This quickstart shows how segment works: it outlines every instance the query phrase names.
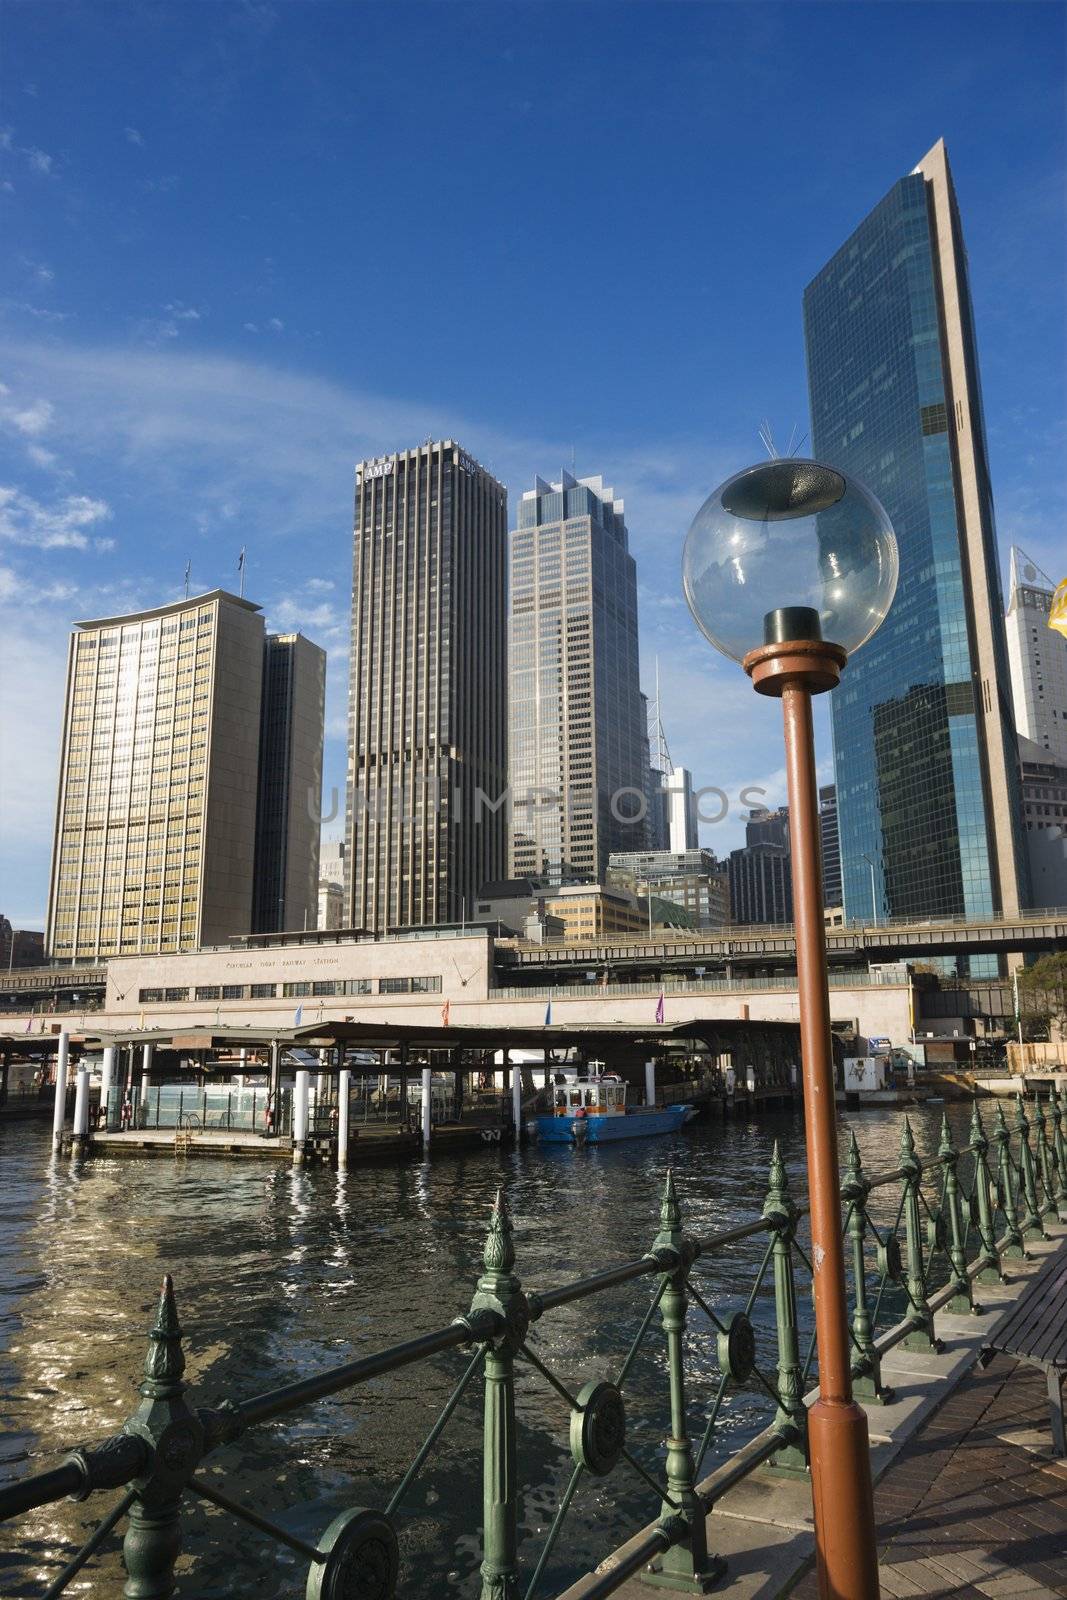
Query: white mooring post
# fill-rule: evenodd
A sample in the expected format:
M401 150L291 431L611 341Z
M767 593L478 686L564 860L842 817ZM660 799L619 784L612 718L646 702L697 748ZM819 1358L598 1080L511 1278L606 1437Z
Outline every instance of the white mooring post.
M69 1033L63 1029L59 1036L57 1054L53 1130L53 1146L59 1146L62 1142L65 1119L66 1098L69 1052Z
M646 1106L654 1107L656 1103L655 1074L655 1059L646 1061L645 1066L645 1098Z
M428 1066L422 1069L422 1092L421 1121L424 1150L429 1148L431 1136L431 1080L432 1072Z
M80 1154L85 1150L88 1139L89 1087L89 1069L84 1066L79 1066L76 1079L76 1089L73 1122L72 1154Z
M142 1050L142 1065L140 1102L142 1106L146 1105L148 1092L150 1085L154 1046L150 1043L144 1043Z
M349 1121L349 1099L351 1074L349 1069L342 1068L338 1077L337 1163L339 1170L346 1168L348 1163Z
M522 1118L522 1078L520 1065L516 1062L511 1062L511 1071L512 1108L514 1129L514 1135L516 1146L521 1144L523 1135Z
M104 1048L101 1072L100 1101L99 1110L99 1126L106 1130L107 1124L107 1110L109 1093L115 1076L115 1068L116 1048L113 1044Z
M308 1113L310 1072L305 1069L298 1069L295 1076L293 1103L293 1161L298 1164L304 1161L305 1155L304 1145L308 1134Z

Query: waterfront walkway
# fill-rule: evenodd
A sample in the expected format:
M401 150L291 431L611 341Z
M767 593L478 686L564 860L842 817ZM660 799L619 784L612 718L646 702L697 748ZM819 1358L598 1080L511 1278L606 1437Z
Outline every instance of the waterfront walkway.
M1067 1463L1052 1460L1048 1405L1043 1373L998 1355L985 1371L972 1371L904 1447L875 1489L882 1594L889 1597L935 1596L955 1600L1008 1600L1050 1600L1067 1596ZM811 1572L790 1592L795 1600L817 1600L818 1587Z

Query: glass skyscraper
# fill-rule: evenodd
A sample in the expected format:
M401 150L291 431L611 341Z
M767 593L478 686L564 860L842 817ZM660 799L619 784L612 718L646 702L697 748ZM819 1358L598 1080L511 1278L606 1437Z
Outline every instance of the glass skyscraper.
M844 910L849 918L870 916L872 863L879 916L916 917L1011 913L1027 900L1025 856L1020 847L1020 797L992 501L967 267L956 200L943 141L899 180L805 290L804 313L814 455L855 475L882 500L896 529L900 556L900 586L886 622L848 666L831 700Z
M534 489L524 493L510 547L509 734L509 779L512 795L510 876L605 882L610 853L641 848L645 845L649 761L646 716L639 683L636 568L629 550L623 503L597 476L578 480L565 471L557 484L537 478Z

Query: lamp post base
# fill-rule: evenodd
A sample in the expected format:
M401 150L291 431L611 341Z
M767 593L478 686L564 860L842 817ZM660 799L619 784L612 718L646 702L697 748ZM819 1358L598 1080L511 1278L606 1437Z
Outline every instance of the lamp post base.
M857 1403L830 1404L818 1399L808 1411L813 1505L818 1532L817 1557L821 1594L854 1600L879 1600L879 1586L877 1554L871 1527L872 1486L867 1416Z

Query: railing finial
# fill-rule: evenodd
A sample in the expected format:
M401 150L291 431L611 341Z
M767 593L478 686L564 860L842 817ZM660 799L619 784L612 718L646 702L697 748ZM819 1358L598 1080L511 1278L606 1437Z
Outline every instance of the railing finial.
M149 1346L145 1361L145 1378L139 1391L148 1398L167 1398L183 1391L181 1381L185 1368L185 1359L182 1347L182 1329L179 1321L172 1277L167 1272L163 1278L155 1322L149 1333Z
M483 1251L483 1263L488 1273L509 1273L514 1265L516 1257L513 1242L513 1228L504 1188L500 1185L496 1192L489 1229Z
M661 1227L664 1231L677 1231L681 1226L681 1212L673 1175L673 1169L668 1168L664 1186L660 1213Z

